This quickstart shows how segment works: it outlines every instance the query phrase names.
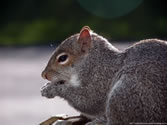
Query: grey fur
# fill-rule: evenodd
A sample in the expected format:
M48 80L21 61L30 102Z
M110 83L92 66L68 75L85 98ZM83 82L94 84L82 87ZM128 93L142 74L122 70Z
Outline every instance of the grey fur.
M161 123L167 122L167 42L162 40L154 39L149 39L141 41L125 50L126 51L120 51L111 45L107 40L100 36L94 33L91 34L92 41L92 45L89 51L86 55L79 57L77 61L75 61L73 65L58 71L57 80L44 86L41 91L42 95L51 98L59 96L67 100L69 104L84 115L93 120L95 120L91 123L87 123L90 125L98 123L106 125L111 125L116 123L120 123L124 124L129 123L139 122L144 123L154 123L156 122ZM79 53L80 47L76 43L77 39L78 41L79 34L76 34L67 39L57 48L55 52L51 58L55 58L57 54L61 52L66 51L67 48L73 51L73 54ZM71 86L67 84L57 84L57 81L62 80L62 74L66 72L66 76L70 76L74 72L78 74L81 85L77 87ZM99 120L97 119L104 119L99 122L94 122ZM47 70L51 67L47 66L45 70ZM50 60L48 64L52 63Z

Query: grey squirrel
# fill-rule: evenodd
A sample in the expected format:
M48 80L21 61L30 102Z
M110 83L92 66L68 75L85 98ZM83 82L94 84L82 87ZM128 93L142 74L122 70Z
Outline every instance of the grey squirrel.
M67 102L84 116L93 120L85 125L93 125L97 124L106 125L118 124L149 123L167 123L167 42L162 40L154 39L149 39L143 40L135 44L123 51L119 50L112 45L103 37L95 33L87 26L86 26L81 29L80 33L73 35L62 42L55 50L42 74L43 78L51 81L42 87L41 90L42 96L49 98L53 98L57 96L64 98Z

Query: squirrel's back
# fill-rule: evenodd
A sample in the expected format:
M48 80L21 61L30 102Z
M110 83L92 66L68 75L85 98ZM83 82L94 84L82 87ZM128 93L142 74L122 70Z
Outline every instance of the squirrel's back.
M129 47L126 51L125 49L126 59L125 61L129 61L127 63L129 64L130 62L134 62L134 61L138 63L153 62L158 62L163 63L167 65L167 41L160 40L156 39L145 39L147 40L143 40L135 44L131 47Z

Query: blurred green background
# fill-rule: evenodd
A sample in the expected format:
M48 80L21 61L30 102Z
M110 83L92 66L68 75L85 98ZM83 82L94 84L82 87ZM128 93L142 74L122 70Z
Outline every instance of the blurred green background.
M46 45L60 42L69 36L80 31L80 30L84 25L88 25L93 30L99 34L104 36L110 40L126 41L133 40L137 40L149 38L154 38L167 39L167 12L166 5L164 0L6 0L0 3L0 45L3 46L30 45Z

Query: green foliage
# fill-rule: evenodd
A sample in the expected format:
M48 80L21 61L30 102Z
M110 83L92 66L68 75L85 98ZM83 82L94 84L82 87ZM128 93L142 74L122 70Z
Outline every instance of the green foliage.
M50 44L50 41L60 42L69 36L75 33L79 32L83 25L88 25L99 34L103 35L109 39L118 40L133 40L149 38L156 37L165 39L167 34L167 20L166 7L161 0L156 2L151 0L144 1L141 5L134 10L119 17L112 18L108 17L106 18L97 14L93 14L86 9L79 3L84 0L80 0L80 2L70 0L63 0L59 1L51 0L46 1L44 0L16 0L14 3L12 0L8 0L1 9L0 41L0 45L8 46L15 45L29 45L46 44ZM119 9L120 6L114 6L113 8ZM113 10L112 14L116 14L116 11ZM119 3L116 4L119 5Z

